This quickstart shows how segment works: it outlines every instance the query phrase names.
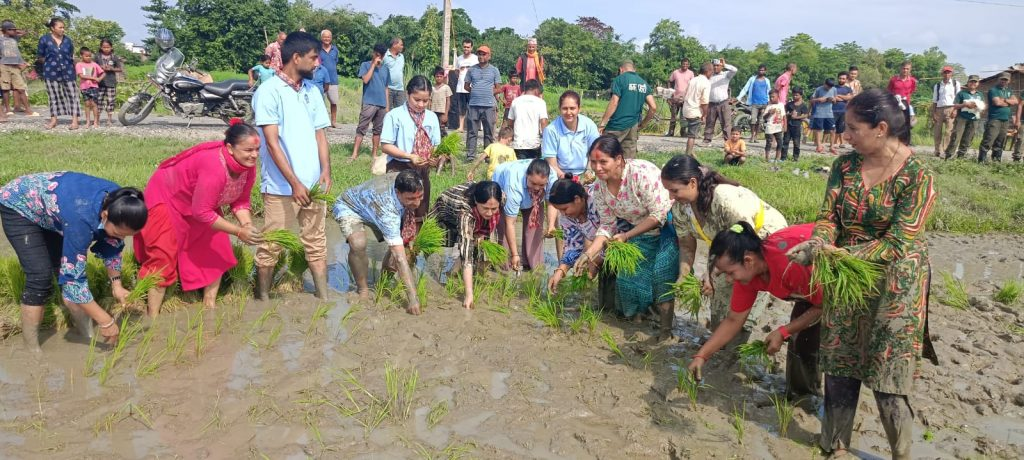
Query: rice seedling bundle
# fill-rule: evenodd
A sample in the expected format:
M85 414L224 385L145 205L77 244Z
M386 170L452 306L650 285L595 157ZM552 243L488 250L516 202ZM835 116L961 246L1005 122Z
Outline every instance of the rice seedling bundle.
M509 256L507 248L500 244L487 240L483 240L478 243L478 250L482 253L485 260L490 263L496 265L501 266L507 263Z
M326 203L332 203L336 200L335 196L328 193L322 189L321 184L318 182L308 190L308 194L310 199L316 201L320 201Z
M639 264L645 258L639 248L633 243L610 240L607 245L605 252L604 266L606 270L617 275L622 274L631 275L635 274Z
M460 137L457 133L450 133L442 138L440 143L434 148L434 155L443 156L447 156L449 157L461 151L462 147L462 141Z
M230 279L232 290L236 293L242 293L247 294L251 293L252 281L255 270L254 259L253 253L246 248L244 244L234 244L233 250L237 263L228 270L228 278Z
M743 362L754 364L761 364L766 366L771 362L767 350L767 346L765 342L760 340L756 340L751 342L742 344L737 347L737 353Z
M111 284L107 270L103 260L96 257L91 254L87 256L86 273L90 291L95 299L105 299L111 297Z
M125 303L130 304L142 300L147 297L149 291L154 288L164 281L164 279L159 272L152 272L139 279L137 279L133 288L125 299Z
M287 251L295 253L304 253L304 247L299 237L292 231L285 229L269 230L263 234L264 241L278 245Z
M121 276L123 280L133 280L137 278L139 267L132 251L128 249L122 250Z
M436 218L428 217L423 222L412 244L412 249L413 253L421 253L426 256L436 253L442 250L446 236L446 232L437 221Z
M821 286L826 308L855 309L862 309L867 308L867 300L878 293L878 283L883 275L882 267L878 264L860 259L844 251L819 250L814 257L811 281L811 286Z
M1015 304L1020 298L1024 289L1024 285L1020 281L1012 280L1008 280L1001 287L994 297L995 300L1004 304L1009 305Z
M943 281L943 288L944 294L939 297L939 301L944 304L958 310L967 310L970 306L969 298L965 287L961 281L956 278L949 272L942 272L941 274Z
M552 231L552 237L557 240L564 240L565 237L564 232L561 228L557 228Z
M688 274L681 281L674 283L669 283L671 290L667 295L671 295L678 299L684 309L689 312L692 318L697 319L702 305L702 296L701 292L702 284L700 280L692 274Z

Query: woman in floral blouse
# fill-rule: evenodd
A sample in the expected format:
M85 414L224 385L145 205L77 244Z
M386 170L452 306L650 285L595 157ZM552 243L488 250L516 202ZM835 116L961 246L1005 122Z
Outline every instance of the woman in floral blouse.
M674 228L678 239L680 271L679 276L685 276L691 272L695 257L698 238L710 246L715 235L740 221L748 222L762 239L787 226L787 222L780 212L761 200L755 193L709 168L701 165L693 156L680 155L668 160L661 172L661 181L674 201L672 211ZM733 285L723 273L710 274L705 281L705 292L711 295L710 308L711 330L715 329L728 315ZM765 293L759 295L747 318L743 330L734 343L744 343L758 318L770 300L770 296ZM715 266L709 262L708 267Z
M78 120L82 113L79 95L79 87L76 81L74 55L74 46L71 39L65 36L65 22L59 18L53 18L47 25L50 29L50 34L45 34L40 37L37 49L37 58L42 64L43 71L41 76L45 83L49 102L50 120L46 129L51 129L57 125L57 116L72 116L71 130L79 128Z
M618 301L620 311L625 318L638 320L656 303L660 321L660 339L670 339L674 314L674 299L664 294L669 291L668 284L676 280L678 268L678 251L671 227L665 225L672 201L660 180L660 170L650 162L638 159L624 159L621 145L613 135L602 135L591 146L589 156L590 167L597 176L592 195L600 223L593 243L576 264L578 268L598 266L598 256L610 239L635 244L645 256L634 275L619 273L617 277ZM616 226L620 219L629 227L625 232Z
M462 264L462 276L465 288L464 308L473 309L474 290L473 279L474 261L480 257L476 250L477 243L486 238L496 229L500 218L500 210L503 194L498 183L491 181L469 182L449 188L439 197L431 213L437 218L438 222L446 231L446 246L455 246Z
M157 316L167 287L175 283L180 278L182 289L186 291L203 288L203 301L207 307L214 308L222 275L237 263L232 249L229 234L248 244L258 244L262 239L253 224L250 209L250 196L256 174L255 167L259 153L260 141L256 129L235 119L225 134L225 140L202 143L162 162L149 180L145 192L150 218L146 226L133 240L136 256L141 264L140 278L157 271L164 280L147 294L148 315ZM228 205L237 220L237 225L225 219L220 209Z
M930 263L923 231L936 196L931 174L909 148L910 129L895 97L881 90L870 89L853 98L847 106L845 139L856 151L838 158L833 164L824 200L811 240L793 247L788 254L794 261L809 265L818 250L838 250L884 266L884 278L879 285L879 293L868 299L869 308L859 309L834 304L832 298L824 298L820 360L825 377L825 405L820 447L834 456L841 456L849 449L861 384L873 390L880 417L894 458L909 459L913 427L913 414L909 401L922 353L934 361L934 355L927 336L927 296L930 280Z
M17 178L0 188L0 218L3 230L20 261L25 277L25 284L21 299L22 334L27 348L32 351L39 351L38 329L43 317L44 305L51 297L53 276L57 276L64 302L80 332L88 338L92 335L92 319L98 323L101 334L107 343L116 343L119 331L114 319L98 304L89 288L86 274L87 254L90 250L104 262L111 281L113 296L122 303L128 293L120 281L122 240L137 233L146 223L148 214L141 191L102 179L75 172L51 172L25 175Z

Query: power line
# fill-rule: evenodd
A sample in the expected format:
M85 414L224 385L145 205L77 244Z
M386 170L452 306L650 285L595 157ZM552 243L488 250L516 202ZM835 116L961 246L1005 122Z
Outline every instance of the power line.
M994 1L980 0L952 0L956 2L980 4L994 6L1000 6L1020 8L1024 8L1024 4L1017 4L998 2Z

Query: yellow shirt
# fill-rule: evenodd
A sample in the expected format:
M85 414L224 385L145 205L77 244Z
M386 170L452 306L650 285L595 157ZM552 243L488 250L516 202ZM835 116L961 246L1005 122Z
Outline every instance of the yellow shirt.
M494 142L487 147L484 151L488 161L487 176L488 180L492 180L494 172L497 166L503 163L517 160L515 152L511 147L498 142Z
M724 145L725 149L730 151L737 152L745 152L746 148L745 141L741 139L734 142L730 139L726 140Z

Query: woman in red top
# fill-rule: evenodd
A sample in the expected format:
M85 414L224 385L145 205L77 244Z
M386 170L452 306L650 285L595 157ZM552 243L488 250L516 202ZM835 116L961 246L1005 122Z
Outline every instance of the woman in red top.
M221 276L236 263L229 234L248 244L258 244L262 239L253 224L250 209L250 195L257 172L255 168L259 152L260 141L255 128L233 119L223 141L211 141L194 146L162 162L149 180L144 194L150 217L145 227L133 239L135 254L141 265L139 277L158 271L165 281L148 293L148 315L158 315L166 288L180 279L183 291L204 288L204 305L214 308ZM222 206L229 206L236 219L237 225L224 218Z
M709 255L714 261L714 268L723 273L733 282L730 312L695 356L688 368L700 379L702 368L710 356L729 343L741 330L759 291L765 291L778 298L795 302L790 321L769 334L765 340L768 353L775 354L786 340L790 342L787 357L787 396L791 398L802 395L820 395L821 380L817 362L822 297L820 288L810 292L811 266L803 266L789 261L785 254L790 248L810 239L815 224L796 225L779 230L762 241L747 222L741 221L716 235L710 247Z

